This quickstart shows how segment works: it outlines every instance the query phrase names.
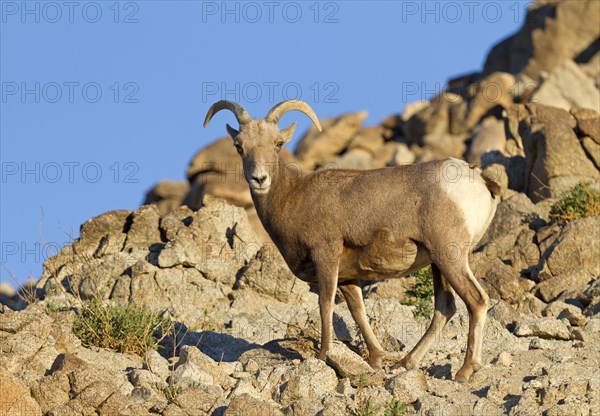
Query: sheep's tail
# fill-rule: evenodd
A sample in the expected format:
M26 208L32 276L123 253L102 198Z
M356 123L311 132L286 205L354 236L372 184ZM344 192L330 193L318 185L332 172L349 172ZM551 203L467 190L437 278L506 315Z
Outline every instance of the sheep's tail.
M483 179L487 188L491 194L494 199L499 198L502 194L502 188L500 180L501 176L501 171L496 169L483 169L485 170L480 170L481 176Z

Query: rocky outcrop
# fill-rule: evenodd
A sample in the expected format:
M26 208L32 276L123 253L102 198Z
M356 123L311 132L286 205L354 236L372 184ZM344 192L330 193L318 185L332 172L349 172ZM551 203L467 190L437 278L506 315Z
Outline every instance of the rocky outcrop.
M15 415L38 414L160 415L189 414L199 415L230 414L243 410L252 414L332 414L342 414L362 409L368 401L382 409L402 405L410 411L417 409L469 409L470 413L502 408L515 415L526 405L530 412L559 412L568 409L584 410L595 414L600 408L594 367L588 363L597 358L596 342L600 341L600 320L596 317L573 324L565 318L522 319L511 334L492 314L486 327L485 364L469 386L454 383L449 377L462 362L460 346L464 344L468 322L466 309L459 303L457 314L426 356L420 369L408 371L387 369L373 373L361 356L352 350L361 343L360 336L354 331L348 346L337 341L326 362L314 358L315 352L309 340L289 338L285 341L278 338L248 347L245 353L237 356L219 355L216 359L202 351L205 347L203 339L208 333L180 332L177 349L170 349L173 339L164 339L158 352L151 350L143 358L95 348L84 348L71 331L72 311L47 312L43 301L20 312L0 311L0 337L3 347L0 351L3 408ZM394 323L396 335L407 343L397 348L408 351L414 338L426 329L427 321L415 321L407 318ZM374 328L385 328L392 316L384 312L386 302L367 300L367 310L377 312L372 315ZM531 399L529 391L532 387L546 399L540 402ZM566 305L553 311L561 316L571 307ZM340 303L336 309L343 315L348 313L346 306ZM35 345L25 348L33 339L42 344L42 348ZM313 305L304 305L306 313L317 305L313 298ZM308 329L309 321L296 324ZM549 380L560 380L561 388ZM568 357L566 363L558 357ZM378 334L384 341L387 335Z
M537 201L546 198L555 198L581 181L589 181L596 182L600 181L600 172L594 164L593 159L588 156L577 133L580 132L576 118L564 110L538 104L516 105L508 110L507 127L509 138L521 144L525 154L524 169L509 172L509 176L521 176L521 178L513 179L513 183L523 184L523 188L518 190L525 192L532 200Z
M317 288L295 278L259 223L243 173L241 162L229 138L220 139L198 152L191 160L185 182L159 182L146 196L145 205L134 211L114 210L90 219L81 226L79 238L46 261L40 280L18 291L0 286L0 413L13 415L325 415L406 413L439 414L600 414L600 385L595 364L600 360L600 216L553 223L549 213L558 196L582 180L600 184L600 115L597 108L600 79L598 44L598 1L544 1L532 5L523 29L491 50L483 71L451 80L447 89L429 101L408 104L402 114L393 114L374 126L363 126L367 112L349 113L322 121L323 133L309 128L293 153L282 150L283 160L304 170L345 168L368 169L453 157L480 164L501 182L502 194L496 215L470 258L472 270L491 297L484 337L484 363L469 385L459 385L451 379L462 363L468 328L468 312L462 302L418 368L410 371L392 368L418 341L430 322L415 315L416 307L401 304L416 277L365 284L366 309L375 334L387 352L383 371L371 371L363 338L341 296L333 314L336 340L325 361L316 359L320 327ZM89 299L120 305L134 304L154 311L174 324L155 349L136 356L83 345L72 329L76 314Z
M577 64L570 60L567 60L553 70L546 78L541 85L531 97L531 102L542 104L564 109L568 111L572 108L581 108L592 109L597 112L600 111L600 91L595 85L594 79L590 78Z
M80 238L46 262L44 272L36 287L45 296L53 295L89 299L101 293L103 298L111 299L119 303L133 302L156 310L175 308L172 313L180 319L193 322L202 322L208 312L219 304L225 302L239 275L259 251L261 244L249 224L244 209L229 204L222 200L205 196L201 210L193 211L186 207L179 208L161 217L155 205L143 206L135 212L123 211L111 211L90 220L82 225Z
M296 149L296 155L305 167L312 168L319 167L324 165L347 148L350 142L358 132L360 126L366 118L368 114L365 110L361 112L347 114L336 118L326 119L321 122L323 132L318 132L314 126L310 128L306 134L300 140Z
M598 48L594 45L600 35L600 6L596 0L584 0L575 2L552 0L543 0L531 4L523 26L516 34L509 37L492 48L486 60L483 72L488 73L499 71L524 74L535 82L543 71L549 73L568 59L575 60L579 57L583 60L590 58L588 49ZM585 23L581 21L582 16L586 16Z
M35 416L41 416L42 412L38 402L32 398L29 389L24 385L20 379L8 373L3 369L0 369L0 383L2 394L2 414L18 416L24 416L28 415Z

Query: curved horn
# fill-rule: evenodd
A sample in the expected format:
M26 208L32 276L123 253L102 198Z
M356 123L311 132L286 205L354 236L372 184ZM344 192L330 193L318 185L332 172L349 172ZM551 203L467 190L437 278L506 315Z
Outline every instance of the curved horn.
M239 124L242 125L247 123L252 120L247 112L242 106L237 103L230 101L226 100L222 100L213 104L209 109L204 122L204 127L206 127L210 121L213 116L218 112L224 109L231 110L229 111L233 112Z
M319 131L322 131L322 129L318 119L316 115L312 109L308 104L303 101L299 100L288 100L280 103L274 106L268 113L265 119L270 122L277 124L280 118L287 112L293 110L297 110L302 112L309 117Z

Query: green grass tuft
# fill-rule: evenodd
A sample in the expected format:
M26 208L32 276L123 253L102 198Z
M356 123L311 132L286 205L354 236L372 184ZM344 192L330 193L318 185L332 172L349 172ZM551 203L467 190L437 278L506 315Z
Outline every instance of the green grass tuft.
M434 292L433 287L433 278L431 268L431 266L427 266L410 275L416 277L416 281L414 285L405 292L410 297L401 302L403 303L401 304L417 306L414 312L415 317L422 317L429 318L433 310L432 296Z
M407 409L406 404L403 403L395 399L392 399L386 406L384 412L384 416L402 416L406 414Z
M176 386L172 384L156 384L154 387L163 393L165 397L168 402L172 402L177 396L183 392L183 388Z
M580 182L575 187L564 193L554 205L552 205L550 212L550 221L554 223L564 224L582 218L600 215L600 191L592 187L590 182Z
M379 409L379 405L378 407L371 399L367 399L367 400L363 402L361 406L349 414L352 416L374 416Z

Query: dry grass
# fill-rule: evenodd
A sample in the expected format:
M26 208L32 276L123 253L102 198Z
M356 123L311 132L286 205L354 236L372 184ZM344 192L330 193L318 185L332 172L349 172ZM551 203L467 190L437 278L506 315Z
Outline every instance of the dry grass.
M171 331L172 323L168 320L159 318L158 314L132 304L122 307L117 306L109 302L103 302L97 298L82 304L78 310L72 329L74 334L81 340L83 345L87 347L94 346L109 349L121 353L132 353L143 357L148 350L157 348L159 341Z

